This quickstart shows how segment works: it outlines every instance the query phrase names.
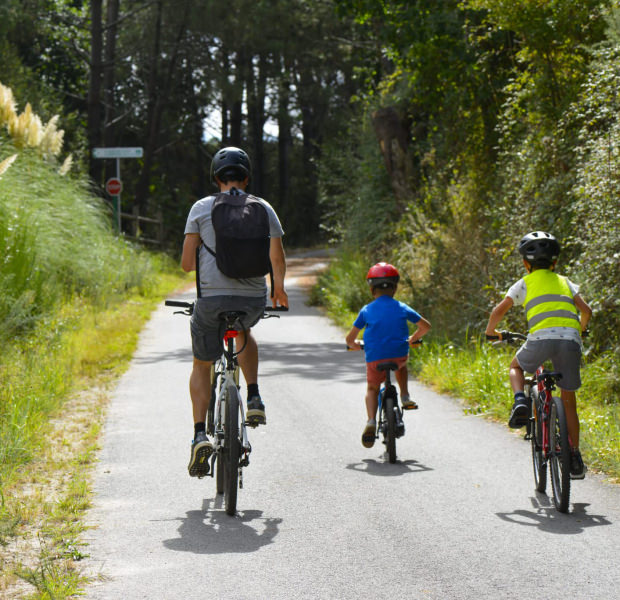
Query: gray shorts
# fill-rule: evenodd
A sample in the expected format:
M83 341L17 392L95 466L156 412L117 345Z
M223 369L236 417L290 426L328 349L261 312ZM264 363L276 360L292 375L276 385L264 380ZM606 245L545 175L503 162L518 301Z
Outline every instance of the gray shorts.
M552 363L553 370L562 374L562 378L558 382L559 387L568 391L576 391L581 385L580 373L581 349L579 344L573 340L557 339L546 339L544 340L526 341L516 354L517 361L523 370L529 373L534 373L539 366L549 359Z
M255 325L263 316L266 303L266 297L220 296L197 298L190 324L193 355L199 360L211 362L219 358L222 353L222 339L224 327L223 322L218 318L221 313L227 311L242 311L248 314L242 320L244 327L248 329Z

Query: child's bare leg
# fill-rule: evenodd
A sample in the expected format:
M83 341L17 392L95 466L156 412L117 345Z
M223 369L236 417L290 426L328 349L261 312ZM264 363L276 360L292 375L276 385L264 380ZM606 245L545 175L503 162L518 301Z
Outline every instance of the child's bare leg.
M524 373L517 360L515 356L512 361L510 365L509 375L510 379L511 386L514 393L520 392L524 391L525 382L525 378Z
M365 396L368 419L370 421L375 420L378 407L378 399L379 387L374 385L368 384L366 398Z
M514 428L524 427L527 423L529 409L528 408L528 401L524 394L525 378L523 370L520 366L515 355L510 365L509 373L510 381L514 394L514 401L509 420L509 427Z
M561 389L561 396L565 411L568 431L572 447L578 450L579 446L579 438L580 426L576 406L576 396L575 392Z
M399 369L395 373L395 378L400 390L401 398L409 395L408 388L408 371L406 365Z
M401 401L403 408L408 409L417 409L418 407L417 403L410 398L408 388L408 373L407 366L405 365L399 369L395 373L395 378L400 390Z

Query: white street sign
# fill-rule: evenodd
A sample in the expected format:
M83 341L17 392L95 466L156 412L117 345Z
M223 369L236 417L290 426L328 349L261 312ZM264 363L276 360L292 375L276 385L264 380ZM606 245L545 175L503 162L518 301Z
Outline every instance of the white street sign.
M98 159L115 158L141 158L143 155L143 147L106 147L104 148L93 148L93 157Z

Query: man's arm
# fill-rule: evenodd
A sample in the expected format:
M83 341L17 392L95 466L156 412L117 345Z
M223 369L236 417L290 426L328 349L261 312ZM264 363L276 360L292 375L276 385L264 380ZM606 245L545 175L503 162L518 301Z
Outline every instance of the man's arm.
M502 338L496 328L499 323L513 305L513 300L508 295L498 304L494 308L491 313L486 329L486 335L493 336L498 336L498 340Z
M189 233L185 235L182 254L181 263L182 269L186 272L190 272L196 270L196 249L201 245L201 239L199 233Z
M286 271L286 259L281 237L272 237L270 241L270 259L273 273L274 285L272 303L274 308L279 305L288 307L288 297L284 287L284 282Z

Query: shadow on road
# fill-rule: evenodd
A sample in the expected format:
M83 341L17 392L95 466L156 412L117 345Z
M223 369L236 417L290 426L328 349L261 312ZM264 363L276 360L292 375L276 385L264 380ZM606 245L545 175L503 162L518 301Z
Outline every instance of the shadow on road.
M193 356L190 341L187 348L171 350L152 351L142 355L137 355L132 359L135 364L154 364L166 361L183 362L190 362L193 360Z
M537 528L546 532L564 535L573 535L583 533L587 528L609 525L613 524L605 516L588 514L586 508L590 504L584 503L576 503L572 504L571 512L564 514L556 510L551 499L544 494L537 492L535 497L530 498L534 510L519 509L509 513L496 513L498 517L505 521L520 525Z
M353 463L346 465L347 469L364 473L375 476L391 477L404 475L410 473L414 473L434 470L414 460L397 461L394 465L386 461L380 461L373 459L365 459L359 463Z
M363 352L347 352L344 341L340 343L329 342L323 343L305 343L287 342L284 337L281 343L259 342L260 367L259 365L260 378L280 376L282 372L280 363L297 376L314 380L318 379L333 380L335 376L340 381L344 380L366 382L366 369ZM272 365L273 360L276 364Z
M163 541L163 545L170 550L200 554L245 553L254 552L267 545L273 543L274 539L278 533L282 518L266 518L262 516L262 511L255 510L241 511L234 517L227 515L222 504L222 497L214 499L205 499L202 510L189 511L182 520L178 532L180 537Z

